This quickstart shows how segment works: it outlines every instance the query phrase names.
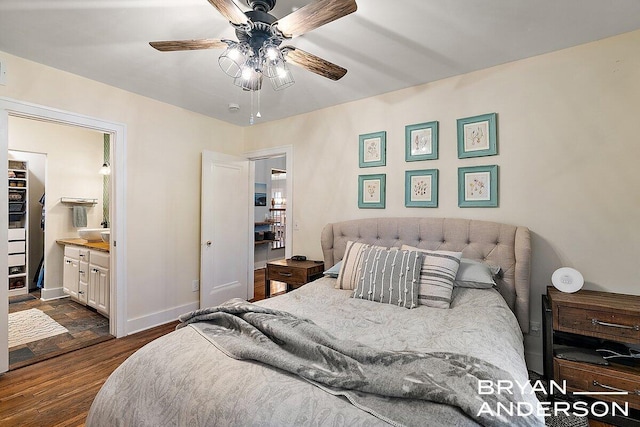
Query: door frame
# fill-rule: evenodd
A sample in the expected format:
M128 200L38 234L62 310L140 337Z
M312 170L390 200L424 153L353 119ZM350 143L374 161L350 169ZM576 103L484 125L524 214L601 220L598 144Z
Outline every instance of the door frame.
M0 97L0 164L8 164L8 118L11 116L85 128L111 134L111 147L110 216L113 220L111 230L111 247L115 248L110 259L111 280L110 285L110 333L118 338L126 335L126 298L126 248L126 160L127 128L125 124L114 122L4 97ZM8 322L2 320L0 324L0 373L8 371ZM8 319L8 286L0 286L0 319ZM0 243L0 271L8 271L8 246ZM7 242L8 215L0 215L0 242ZM0 180L0 200L7 200L8 185L6 180Z
M294 160L293 157L293 145L286 145L247 152L243 155L250 160L250 183L255 183L255 161L267 159L285 155L285 167L287 175L286 186L287 203L285 213L287 219L285 229L285 258L290 258L292 254L293 211L294 198L293 193ZM249 270L250 296L253 299L253 289L254 277L253 262ZM254 228L255 213L253 201L250 205L249 225L251 230ZM253 246L250 250L252 261L253 259ZM251 200L254 200L254 194L252 194ZM252 184L251 189L255 188Z

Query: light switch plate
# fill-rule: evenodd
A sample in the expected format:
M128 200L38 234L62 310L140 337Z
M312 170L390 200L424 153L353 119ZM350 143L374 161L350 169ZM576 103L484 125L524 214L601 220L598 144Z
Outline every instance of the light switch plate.
M539 336L540 334L541 326L540 322L530 322L530 326L529 335L534 336Z

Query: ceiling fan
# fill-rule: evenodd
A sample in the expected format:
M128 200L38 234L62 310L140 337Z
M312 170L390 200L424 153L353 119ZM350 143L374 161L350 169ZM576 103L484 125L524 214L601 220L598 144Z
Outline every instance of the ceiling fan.
M172 51L210 49L226 49L219 57L219 64L225 73L234 78L234 83L245 90L256 91L261 89L263 76L268 77L276 91L293 85L293 79L287 67L288 62L331 80L338 80L346 74L346 69L293 46L281 46L283 41L301 35L356 11L357 7L355 0L315 0L282 18L278 19L269 13L276 4L276 0L245 0L247 5L253 9L244 13L232 0L208 0L234 27L238 41L222 39L210 39L150 42L151 46L160 51Z

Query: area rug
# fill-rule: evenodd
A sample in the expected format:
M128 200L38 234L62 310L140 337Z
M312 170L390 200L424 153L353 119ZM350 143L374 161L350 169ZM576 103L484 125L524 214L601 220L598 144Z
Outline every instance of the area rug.
M68 330L39 309L31 309L9 314L8 328L9 342L9 348L68 332Z
M563 413L559 413L556 415L552 415L545 417L545 425L548 427L588 427L589 423L587 417L580 417L573 415L567 415ZM542 376L533 371L529 371L529 378L532 383L536 381L544 381ZM545 394L536 392L538 399L542 402L548 401L548 397Z

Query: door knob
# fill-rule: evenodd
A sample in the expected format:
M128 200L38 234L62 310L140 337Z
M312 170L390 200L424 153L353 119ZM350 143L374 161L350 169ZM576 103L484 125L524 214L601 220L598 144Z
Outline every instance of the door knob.
M206 246L210 247L212 244L213 243L209 240L206 241Z

